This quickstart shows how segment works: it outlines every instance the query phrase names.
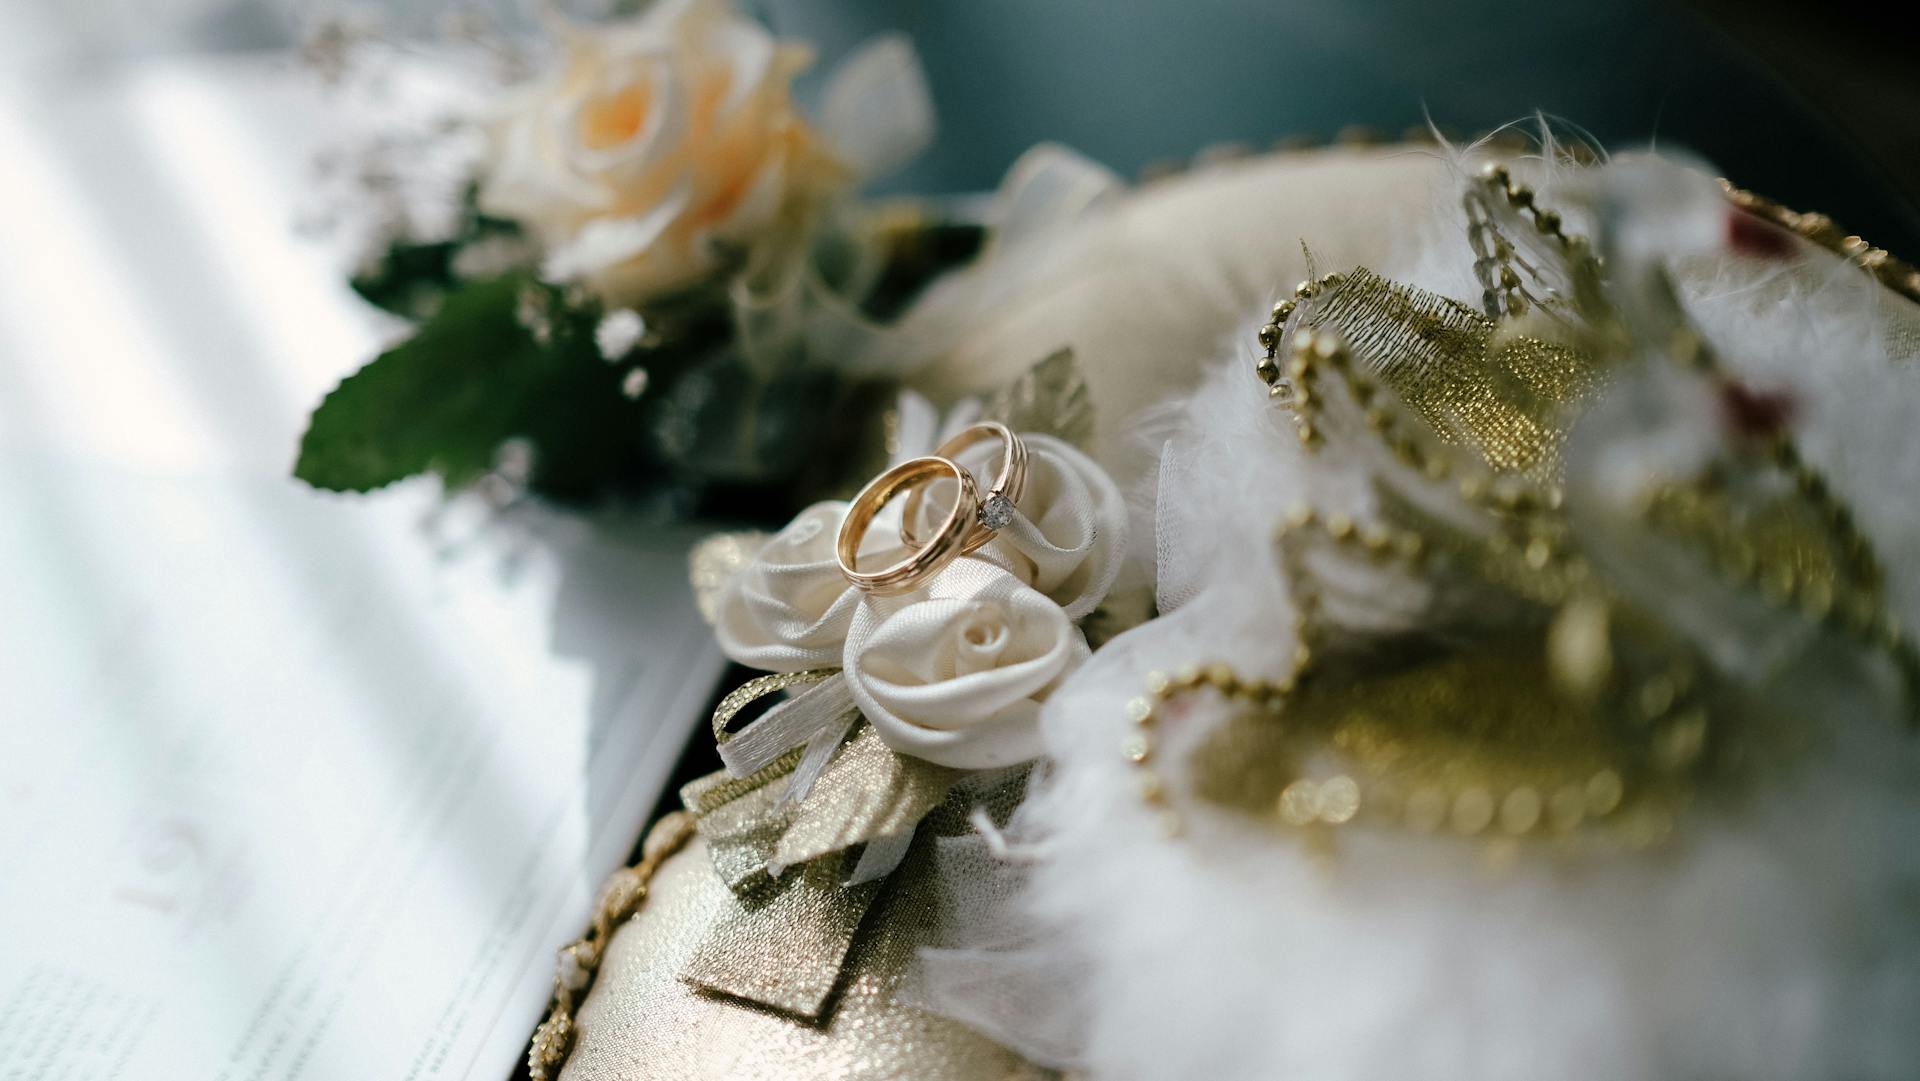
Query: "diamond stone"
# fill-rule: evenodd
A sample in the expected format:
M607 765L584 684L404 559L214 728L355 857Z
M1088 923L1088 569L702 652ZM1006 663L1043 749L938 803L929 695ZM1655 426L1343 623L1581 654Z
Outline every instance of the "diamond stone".
M978 516L980 523L990 530L1000 530L1012 521L1015 509L1012 501L1003 494L994 492L980 506Z

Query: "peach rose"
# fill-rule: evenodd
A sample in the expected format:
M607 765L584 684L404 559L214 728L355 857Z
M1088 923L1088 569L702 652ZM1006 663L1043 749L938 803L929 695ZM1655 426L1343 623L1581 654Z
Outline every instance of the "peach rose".
M803 213L820 194L846 181L847 173L797 112L790 97L790 81L813 60L806 45L775 40L763 26L734 12L723 0L664 0L633 20L571 33L560 68L511 95L491 127L491 154L478 197L483 211L520 221L545 249L544 274L552 280L580 281L613 303L629 303L693 284L722 266L727 247L758 244Z

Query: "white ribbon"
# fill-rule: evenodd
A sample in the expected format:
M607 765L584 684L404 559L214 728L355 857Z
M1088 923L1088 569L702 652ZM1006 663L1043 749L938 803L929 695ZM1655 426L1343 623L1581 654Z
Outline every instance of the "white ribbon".
M853 886L878 880L890 874L904 858L909 850L918 826L888 836L877 838L867 843L851 875L844 885Z
M1127 546L1127 512L1118 488L1100 466L1064 440L1033 433L1024 437L1030 455L1027 487L1013 521L999 532L995 545L1019 554L1026 566L1015 570L1026 582L1061 605L1069 619L1077 621L1093 611L1106 596L1118 574Z
M795 746L806 747L777 806L783 808L802 800L859 716L843 675L836 672L777 706L717 746L720 758L730 773L743 778L763 769Z

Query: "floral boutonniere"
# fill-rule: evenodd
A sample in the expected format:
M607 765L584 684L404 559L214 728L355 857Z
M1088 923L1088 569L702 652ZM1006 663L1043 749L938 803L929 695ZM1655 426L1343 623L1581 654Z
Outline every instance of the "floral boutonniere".
M478 146L460 205L437 234L388 237L352 281L363 297L411 321L405 338L341 383L313 412L294 473L320 489L365 491L426 471L459 488L514 461L513 475L541 494L573 500L667 486L766 485L791 480L827 433L823 418L845 406L860 389L844 364L924 282L977 249L979 229L943 221L924 204L882 204L859 197L861 183L909 161L932 137L932 107L915 54L901 37L880 37L841 62L811 110L795 101L793 79L814 60L809 45L781 39L722 0L668 0L620 22L557 27L554 56L528 80L483 103L459 125Z

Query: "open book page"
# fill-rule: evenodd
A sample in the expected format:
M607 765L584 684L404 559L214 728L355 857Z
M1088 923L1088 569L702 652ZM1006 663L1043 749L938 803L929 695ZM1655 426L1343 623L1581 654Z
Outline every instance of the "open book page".
M685 571L686 529L442 499L436 484L417 480L365 498L315 494L285 476L306 408L333 382L377 351L382 327L344 287L338 259L293 231L316 104L278 62L158 65L56 94L8 87L0 96L0 250L37 253L0 266L0 1078L495 1079L508 1074L549 994L555 948L579 932L601 879L626 858L717 678L722 663L694 609Z

